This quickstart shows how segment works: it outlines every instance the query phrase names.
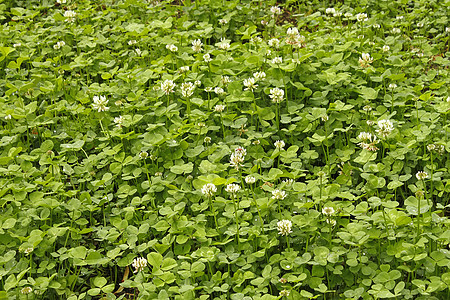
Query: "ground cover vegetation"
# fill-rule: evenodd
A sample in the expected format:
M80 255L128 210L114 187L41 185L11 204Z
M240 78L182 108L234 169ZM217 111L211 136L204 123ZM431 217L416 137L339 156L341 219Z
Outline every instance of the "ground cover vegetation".
M71 0L0 1L0 119L0 299L271 299L449 299L449 225L450 162L449 119L449 0L383 1L375 0L326 2L322 1L215 1Z

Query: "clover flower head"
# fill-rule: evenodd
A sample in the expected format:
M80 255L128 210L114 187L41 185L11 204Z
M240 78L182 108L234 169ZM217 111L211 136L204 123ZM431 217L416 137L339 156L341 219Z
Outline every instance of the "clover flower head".
M145 151L143 151L139 153L139 157L142 159L146 159L148 157L148 153Z
M416 24L418 28L422 28L424 25L424 23L420 22Z
M280 297L288 297L290 295L290 291L285 289L284 289L280 291L279 294Z
M202 84L200 80L196 80L195 82L194 80L194 85L198 87L202 85L200 84Z
M246 88L243 90L250 90L252 91L258 87L258 84L257 86L255 78L251 77L253 78L244 79L243 84Z
M226 86L227 85L232 82L232 81L229 76L221 76L221 80L222 84Z
M445 30L446 33L450 33L450 27L446 27Z
M252 184L256 182L256 178L252 176L246 176L245 178L245 182L248 184Z
M277 189L276 189L272 191L272 197L271 197L272 199L281 200L285 199L287 195L285 191Z
M200 39L198 39L193 41L192 42L192 50L197 53L202 51L203 50L202 48L203 44Z
M174 52L178 51L178 47L173 44L168 44L166 45L166 49L167 49L172 52Z
M285 144L286 143L282 140L277 140L274 144L274 145L276 148L276 149L280 150L284 150Z
M346 12L344 15L344 17L349 18L350 18L354 15L350 12Z
M327 8L325 12L327 13L325 14L331 14L332 15L336 13L336 12L335 8Z
M204 143L210 143L211 141L211 137L206 136L204 139Z
M419 180L423 180L428 178L428 173L423 171L420 171L416 173L416 178Z
M188 71L189 71L189 66L183 66L181 67L180 68L180 73L184 73Z
M401 20L405 17L401 15L397 15L399 16L396 16L397 21L398 20Z
M273 58L271 62L274 64L281 64L283 60L282 57L276 57L274 58Z
M375 131L381 136L386 138L394 129L393 124L390 120L385 119L377 121L377 124L379 128Z
M58 41L54 46L53 44L53 48L56 50L58 50L65 45L65 42L63 41Z
M276 38L273 38L269 40L268 43L268 44L270 47L279 48L280 44L280 40Z
M92 105L94 110L97 110L98 112L107 111L109 110L109 107L105 106L107 105L109 100L106 99L106 96L95 96L93 97L93 101L94 103Z
M136 273L143 270L147 265L147 260L145 258L141 257L134 259L132 265L135 269L134 273Z
M283 100L284 94L284 90L283 90L279 88L272 88L274 89L270 89L270 93L269 97L273 100L271 101L275 103L279 103Z
M20 294L25 294L25 295L29 294L34 290L30 287L29 286L22 288L20 292L22 293Z
M64 12L64 16L66 19L65 21L70 23L75 22L75 20L76 12L72 10L67 10Z
M293 27L292 28L288 28L287 32L286 41L287 44L295 46L304 46L305 38L305 37L300 35L297 28Z
M12 45L14 46L12 47L16 48L21 46L23 44L19 43L16 43Z
M294 183L294 180L290 178L283 180L282 183L283 181L286 185L290 185Z
M176 85L173 81L174 80L164 80L161 84L161 90L167 95L174 92L174 87L175 89Z
M254 145L259 145L260 144L260 140L256 140L251 143Z
M336 226L337 223L335 219L331 219L327 218L326 221L328 225L329 223L332 227Z
M212 183L208 183L204 185L201 190L202 194L208 197L212 197L217 191L217 190L216 186Z
M373 58L371 57L369 53L362 53L360 59L359 57L359 62L362 68L363 67L369 67L371 62L373 62Z
M322 210L322 214L327 215L325 216L330 216L334 214L335 212L334 208L332 207L324 207Z
M272 13L272 17L275 17L275 15L280 15L282 12L280 7L276 6L272 6L270 9L271 13Z
M389 84L388 88L392 90L396 89L398 86L394 83L390 83L392 84Z
M261 25L263 26L267 26L268 25L268 21L264 20L261 20Z
M241 165L242 167L243 161L244 163L246 152L247 154L246 149L242 148L243 147L239 147L235 149L235 151L231 154L230 159L230 165L236 169L237 171Z
M381 25L376 23L377 24L373 24L372 26L374 29L378 29L381 28Z
M123 127L124 117L122 116L118 116L120 117L116 117L114 118L114 122L118 128L122 128Z
M254 78L257 80L265 80L266 76L265 72L261 71L259 72L257 72L253 73Z
M277 228L280 235L286 236L290 233L292 233L292 222L289 220L282 220L277 222Z
M133 45L137 43L137 41L135 40L129 40L128 43L128 45Z
M181 84L181 90L183 97L188 97L192 96L193 93L195 89L195 85L191 82L186 82Z
M336 12L332 15L335 17L341 17L342 16L342 12L338 12L340 11Z
M203 55L203 58L206 63L208 63L212 61L212 59L210 55L210 54L207 53Z
M392 33L396 34L400 34L401 33L401 29L396 27L392 28Z
M228 23L229 22L225 19L219 19L219 24L224 25Z
M217 45L219 49L224 50L228 50L230 48L230 44L229 41L223 38L222 37L220 41Z
M259 43L263 42L262 41L262 38L258 36L255 36L250 38L250 42L254 44Z
M357 144L363 149L365 149L371 151L375 151L379 150L375 145L379 143L380 142L375 135L372 134L367 132L362 132L358 135L357 139L361 141L361 142Z
M224 92L223 88L219 87L215 87L214 90L214 91L217 95L221 95L225 94L225 90Z
M368 17L366 13L358 13L356 16L357 21L359 22L368 21Z
M226 192L231 194L234 195L239 192L240 188L241 187L237 184L228 184L225 189Z
M12 117L11 114L9 114L4 117L6 121L7 120L11 120Z
M382 51L384 52L388 52L390 49L391 48L387 45L385 45L382 47Z
M365 105L363 108L364 111L367 112L371 111L372 109L373 108L369 105Z
M214 107L214 111L217 112L223 112L223 110L224 110L226 106L224 105L215 105Z
M321 119L324 123L325 122L329 120L329 116L326 114L322 116L321 115Z

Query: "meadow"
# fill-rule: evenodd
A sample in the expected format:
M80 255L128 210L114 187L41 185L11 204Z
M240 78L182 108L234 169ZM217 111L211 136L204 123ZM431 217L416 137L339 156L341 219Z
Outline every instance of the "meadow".
M182 300L359 299L450 299L450 210L450 112L449 79L450 0L241 1L199 0L174 1L136 0L0 0L0 299L169 299Z

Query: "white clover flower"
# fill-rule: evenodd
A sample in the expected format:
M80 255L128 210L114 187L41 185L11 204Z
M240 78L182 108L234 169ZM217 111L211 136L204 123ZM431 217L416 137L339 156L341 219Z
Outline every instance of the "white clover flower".
M69 22L75 22L75 20L76 12L75 12L71 10L66 10L64 13L64 17L67 19L64 21Z
M336 12L335 8L327 8L325 12L327 13L325 14L335 14Z
M381 27L381 25L376 23L377 24L374 24L372 25L374 29L380 29Z
M191 82L186 82L181 84L181 90L183 97L189 97L193 94L195 89L195 85Z
M399 28L394 27L393 29L392 27L392 33L395 34L400 34L401 33L401 29Z
M141 257L134 259L132 265L135 269L134 273L136 273L143 270L147 265L147 260L145 258Z
M122 116L118 116L120 117L115 117L114 119L114 123L116 123L116 125L118 128L122 128L123 126L124 117Z
M322 210L322 214L329 216L333 215L335 212L334 208L332 207L324 207Z
M66 0L57 0L55 1L59 4L66 4Z
M432 151L436 149L436 145L434 144L428 144L427 146L427 150L431 152Z
M260 140L256 140L251 143L254 145L259 145L260 144Z
M223 38L222 37L220 41L217 45L219 49L224 50L228 50L230 48L230 44L229 41Z
M139 153L140 160L141 159L146 159L148 157L148 153L145 151L143 151Z
M7 120L11 120L12 117L11 114L9 114L4 117L6 121Z
M344 15L344 17L349 18L350 18L354 15L350 12L346 12Z
M230 159L230 165L236 169L237 171L241 165L242 167L243 161L244 163L246 153L246 149L242 148L243 147L239 147L235 149L235 151L231 154Z
M397 16L396 17L397 20L401 20L405 17L401 15Z
M155 176L158 177L162 177L163 173L161 172L155 172Z
M290 179L286 179L281 182L283 182L287 185L290 185L294 183L294 180L289 178Z
M327 218L326 220L327 224L331 224L332 227L336 226L337 223L336 220Z
M129 40L128 43L128 45L133 45L137 43L137 41L135 40Z
M369 105L365 105L363 108L364 111L367 112L371 111L372 109L373 108Z
M378 134L386 138L394 129L393 124L390 120L383 119L378 121L377 124L379 128L376 131Z
M285 191L277 189L276 188L273 192L272 190L272 197L271 197L272 199L281 200L285 199L287 195Z
M357 21L359 22L368 21L368 18L366 13L358 13L356 16Z
M215 112L219 112L220 113L224 111L222 110L224 110L226 106L224 105L215 105L213 109L214 109Z
M64 41L60 41L58 42L54 45L53 46L54 49L57 50L58 50L65 45L65 42Z
M374 146L380 142L375 135L371 135L373 134L366 132L362 132L358 135L357 139L361 141L361 142L357 144L363 149L371 151L376 151L380 149Z
M22 288L20 292L22 293L20 294L26 294L24 295L30 294L33 290L32 288L28 286L29 287L26 287Z
M269 40L268 39L268 44L270 47L279 48L280 42L277 38L273 38Z
M262 38L258 36L254 36L256 37L251 37L250 42L254 44L259 43L263 42L262 41Z
M136 48L135 51L138 56L141 56L142 52L139 48Z
M398 86L394 83L390 83L392 84L389 84L388 88L392 90L396 89Z
M204 54L203 57L204 61L207 63L211 62L212 60L211 56L209 55L211 54L206 53L208 54Z
M214 91L217 95L221 95L225 94L225 90L224 92L223 88L219 87L215 87L214 90Z
M194 83L194 85L198 87L202 85L200 84L202 84L200 80L196 80Z
M387 45L385 45L382 47L382 51L384 52L388 52L390 49L391 48Z
M290 295L290 291L285 289L284 289L280 291L279 294L280 297L288 297Z
M240 186L236 184L228 184L225 189L226 192L232 194L233 196L237 193L239 192L240 188Z
M245 182L248 184L252 184L256 182L256 178L252 176L246 176L245 178Z
M166 45L166 49L167 49L172 52L174 52L178 51L178 47L173 44L168 44Z
M97 110L98 112L107 111L109 110L109 107L105 106L108 104L109 100L106 99L106 96L95 96L93 97L93 101L94 103L92 105L94 110Z
M226 86L227 85L232 82L232 81L229 76L221 76L221 80L222 84Z
M173 93L176 86L176 84L172 81L174 80L164 80L161 84L161 90L163 90L166 95L170 94L171 92Z
M362 53L360 59L359 57L359 62L362 68L363 67L369 67L371 62L373 62L373 58L371 57L369 53Z
M201 190L202 194L208 197L212 197L217 191L217 190L216 186L212 183L208 183L204 185Z
M12 47L16 48L21 46L23 44L19 43L16 43L12 45L14 46Z
M275 103L279 103L283 100L284 94L284 90L283 90L279 88L272 88L274 89L270 89L270 93L269 97L273 100L271 101Z
M27 255L34 251L34 249L35 248L29 247L25 249L24 252L26 255Z
M450 27L446 27L445 30L446 33L450 33Z
M275 17L275 15L280 15L282 12L280 8L281 7L276 6L272 6L270 9L271 13L272 13L272 17Z
M257 80L265 80L266 76L265 72L261 71L262 72L257 72L253 73L254 78Z
M271 62L274 64L281 64L283 60L282 57L275 57Z
M219 24L224 25L228 23L229 22L225 19L219 19Z
M326 114L322 116L321 115L321 120L324 122L328 121L329 119L328 115Z
M299 46L297 45L303 46L303 44L305 40L305 38L299 34L298 29L294 27L290 28L289 27L287 31L286 42L287 44L295 46Z
M250 90L252 91L258 87L258 84L257 86L255 78L247 78L249 79L244 79L243 84L246 88L243 90Z
M211 143L211 138L207 136L204 138L204 143Z
M416 173L416 178L419 180L423 180L428 178L428 173L423 171L420 171Z
M202 48L203 44L200 39L198 39L193 41L192 42L192 50L197 53L202 51L203 50Z
M279 150L284 150L285 142L282 140L277 140L274 144L275 147Z
M342 16L342 12L337 12L332 15L335 17L341 17Z
M184 66L180 67L180 73L183 73L189 71L189 66Z
M419 22L418 24L417 22L417 27L420 28L422 28L424 25L424 23Z
M277 222L277 228L280 235L286 236L290 233L292 233L292 222L289 220L282 220Z
M264 20L261 20L261 25L263 26L267 26L268 25L268 21Z

